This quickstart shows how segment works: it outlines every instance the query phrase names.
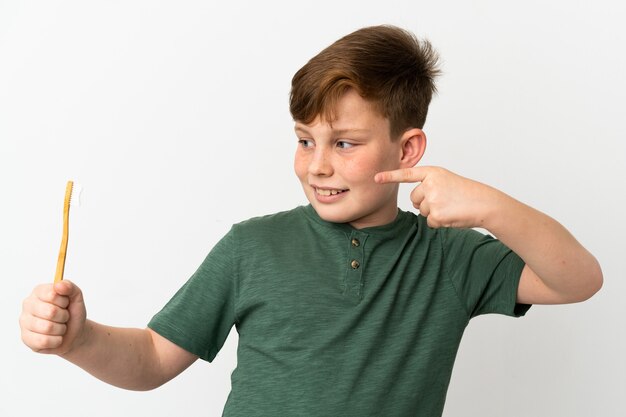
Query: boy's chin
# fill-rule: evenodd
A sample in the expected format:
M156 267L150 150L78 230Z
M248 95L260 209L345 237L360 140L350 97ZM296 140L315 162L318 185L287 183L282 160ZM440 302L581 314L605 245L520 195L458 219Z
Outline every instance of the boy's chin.
M309 200L313 209L322 220L332 223L342 223L349 224L356 228L373 227L387 224L393 222L398 214L398 208L396 204L387 208L369 209L361 205L357 205L352 202L349 204L326 205L318 202Z
M332 223L348 223L352 221L350 218L343 216L332 216L325 215L322 213L318 212L319 217L323 220Z
M338 208L320 207L315 204L311 204L313 208L321 219L328 222L335 223L349 223L353 221L355 216L351 216L344 211Z

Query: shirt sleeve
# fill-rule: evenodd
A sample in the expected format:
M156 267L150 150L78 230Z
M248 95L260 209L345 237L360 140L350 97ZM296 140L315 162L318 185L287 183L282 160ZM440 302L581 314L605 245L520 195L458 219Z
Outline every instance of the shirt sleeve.
M442 229L442 249L444 253L444 267L447 275L451 280L470 318L483 314L494 313L507 315L516 317L523 316L531 306L516 303L517 293L521 273L525 263L519 256L501 242L490 236L471 229Z
M235 321L234 305L236 272L233 260L233 235L232 230L216 244L196 271L163 308L149 322L148 327L177 345L211 363L223 345Z

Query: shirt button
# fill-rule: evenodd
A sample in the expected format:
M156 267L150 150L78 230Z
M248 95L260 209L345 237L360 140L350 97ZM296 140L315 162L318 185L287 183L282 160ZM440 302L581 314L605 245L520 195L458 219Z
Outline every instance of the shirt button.
M351 267L354 269L358 269L360 265L360 263L356 260L352 260L351 263Z
M351 241L352 246L357 247L361 244L360 243L358 239L357 238L353 238Z

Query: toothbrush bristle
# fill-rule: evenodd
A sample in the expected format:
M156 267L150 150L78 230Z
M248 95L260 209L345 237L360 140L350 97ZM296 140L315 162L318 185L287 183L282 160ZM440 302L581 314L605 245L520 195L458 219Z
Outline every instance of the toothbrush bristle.
M80 206L80 195L82 191L82 189L81 185L75 182L74 182L71 189L70 194L69 204L73 207L77 207Z

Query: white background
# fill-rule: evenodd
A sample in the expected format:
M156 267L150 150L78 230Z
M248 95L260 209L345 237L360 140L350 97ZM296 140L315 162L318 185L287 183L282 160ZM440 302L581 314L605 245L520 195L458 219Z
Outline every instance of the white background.
M560 220L600 260L605 276L604 289L588 302L564 306L534 306L523 320L488 315L471 321L461 345L448 394L445 416L626 416L626 348L624 258L625 161L626 38L624 2L615 1L437 2L409 1L221 2L201 1L0 1L0 258L1 299L0 416L158 416L187 415L220 416L235 365L236 331L211 365L200 361L172 382L152 392L138 393L110 387L57 357L34 354L20 342L18 319L22 301L37 283L52 281L61 234L62 200L68 178L83 184L82 206L72 211L71 235L65 275L83 288L90 318L111 325L142 327L196 268L212 246L234 222L307 203L291 167L296 143L288 108L291 75L330 42L362 26L385 23L397 24L429 39L442 56L443 75L425 127L430 142L423 164L436 164L497 187ZM408 186L402 189L400 206L408 210Z

